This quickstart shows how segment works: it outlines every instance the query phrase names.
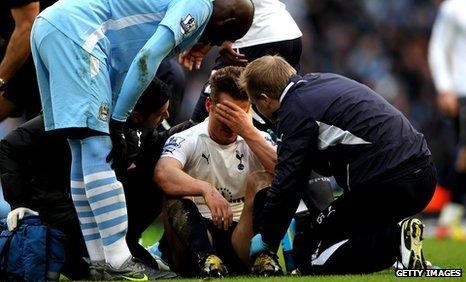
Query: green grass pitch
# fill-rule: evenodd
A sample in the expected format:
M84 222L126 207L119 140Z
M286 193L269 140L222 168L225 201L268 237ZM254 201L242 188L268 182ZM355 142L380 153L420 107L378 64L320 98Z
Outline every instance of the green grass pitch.
M466 281L466 277L458 278L397 278L392 271L387 270L381 272L369 275L356 275L334 276L308 276L294 277L286 276L275 278L238 277L222 279L218 281L286 281L320 281L324 282L333 281L339 281L343 282L352 281L378 281L401 281L399 280L418 281L432 280L439 281ZM443 268L460 268L466 271L466 242L461 242L448 240L440 241L433 239L426 239L424 242L424 251L426 258L434 264ZM151 244L160 238L162 231L161 225L154 224L143 234L143 244L146 246ZM201 281L198 279L176 279L176 281Z

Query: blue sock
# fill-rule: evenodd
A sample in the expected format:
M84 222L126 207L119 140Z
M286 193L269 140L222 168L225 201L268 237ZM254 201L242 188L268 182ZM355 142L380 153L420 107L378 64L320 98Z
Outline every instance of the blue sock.
M71 194L75 208L76 209L88 253L91 261L100 261L105 260L105 256L101 239L97 224L86 196L82 170L81 145L80 140L75 140L69 139L68 141L70 146L72 155L71 172Z
M157 242L155 243L146 250L150 251L148 252L155 256L163 259L163 255L159 248L159 242Z
M147 248L147 251L150 253L157 263L158 266L160 270L165 271L170 271L170 266L168 263L166 258L160 249L160 241L153 244L153 245Z
M112 146L110 137L106 135L104 136L94 136L81 140L82 156L82 163L86 195L95 218L100 235L102 240L106 261L114 267L119 268L131 254L126 243L127 221L127 214L125 197L122 184L117 179L115 173L112 169L106 158L110 151Z

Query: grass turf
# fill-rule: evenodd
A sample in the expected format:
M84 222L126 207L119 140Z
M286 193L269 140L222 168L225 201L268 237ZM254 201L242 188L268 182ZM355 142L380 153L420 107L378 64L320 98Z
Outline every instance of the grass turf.
M460 268L466 271L466 242L461 242L449 240L445 240L441 241L433 239L426 239L424 242L424 252L427 259L430 260L433 264L442 268ZM235 277L222 279L221 281L325 281L339 281L343 282L350 281L397 281L404 278L397 278L392 271L388 270L368 275L315 276L309 276L293 277L287 276L272 278L244 277ZM156 241L161 237L163 230L160 225L156 224L147 229L143 235L142 242L145 246L149 245ZM466 281L466 278L415 278L412 281L434 280L441 281L448 279L450 281ZM176 279L176 281L201 281L198 279ZM282 266L284 261L281 260Z

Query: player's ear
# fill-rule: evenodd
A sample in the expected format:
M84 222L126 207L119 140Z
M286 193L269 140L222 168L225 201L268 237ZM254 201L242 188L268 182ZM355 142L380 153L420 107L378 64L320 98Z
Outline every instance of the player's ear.
M247 112L248 114L252 114L252 103L250 99L249 102L249 106Z
M210 113L210 109L211 109L213 105L213 101L212 101L211 97L207 97L206 101L205 102L205 107L208 113L209 111Z
M271 100L267 94L263 93L261 93L259 97L259 101L260 99L263 103L268 104L269 104Z

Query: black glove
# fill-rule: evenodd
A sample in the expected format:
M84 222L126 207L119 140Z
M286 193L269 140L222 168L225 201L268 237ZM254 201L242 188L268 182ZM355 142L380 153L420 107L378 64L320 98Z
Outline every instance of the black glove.
M125 122L122 122L111 119L110 122L110 135L112 143L112 149L107 157L107 162L112 162L112 167L115 171L118 178L122 177L124 178L127 172L128 165L127 156L127 145L125 136L124 132L124 128Z

